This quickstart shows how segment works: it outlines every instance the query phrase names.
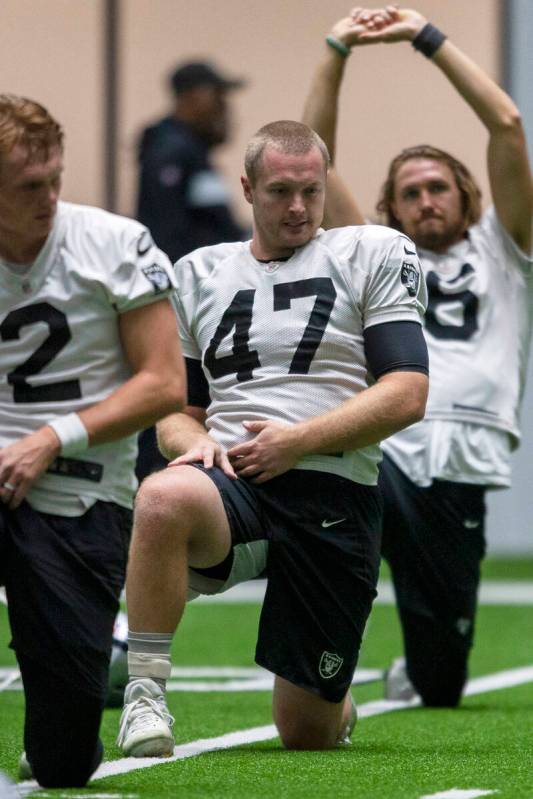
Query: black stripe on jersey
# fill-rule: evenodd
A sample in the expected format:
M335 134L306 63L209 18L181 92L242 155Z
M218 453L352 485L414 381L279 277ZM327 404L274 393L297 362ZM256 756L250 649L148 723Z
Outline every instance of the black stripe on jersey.
M413 371L428 374L428 352L421 325L417 322L405 321L393 321L372 326L365 329L363 334L365 353L369 370L375 379L394 371Z
M188 398L187 404L194 407L207 408L210 403L210 399L208 382L203 371L201 361L199 360L186 357L185 360L187 376Z
M96 482L101 482L103 474L103 465L98 463L60 456L57 456L54 460L47 468L47 472L53 474Z

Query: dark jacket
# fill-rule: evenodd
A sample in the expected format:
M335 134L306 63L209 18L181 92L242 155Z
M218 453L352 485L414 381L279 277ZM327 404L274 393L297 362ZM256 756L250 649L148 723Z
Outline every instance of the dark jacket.
M137 218L150 229L157 245L166 252L173 262L198 247L243 239L247 232L235 222L230 209L230 198L222 179L209 161L209 146L187 125L170 116L143 131L139 150L140 178Z

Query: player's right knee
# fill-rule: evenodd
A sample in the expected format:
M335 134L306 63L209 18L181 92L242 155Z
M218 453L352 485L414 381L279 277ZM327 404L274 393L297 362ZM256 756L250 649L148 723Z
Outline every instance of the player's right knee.
M157 526L162 521L176 513L180 497L179 482L175 485L166 477L164 472L159 472L148 477L141 485L138 491L135 502L135 518L137 522L152 521L151 526Z
M151 540L163 545L166 537L170 545L174 546L177 536L187 539L197 520L199 513L205 505L205 499L195 484L189 485L187 481L187 473L178 469L163 471L150 476L142 484L135 501L134 528L134 535L137 540L142 539L145 543Z

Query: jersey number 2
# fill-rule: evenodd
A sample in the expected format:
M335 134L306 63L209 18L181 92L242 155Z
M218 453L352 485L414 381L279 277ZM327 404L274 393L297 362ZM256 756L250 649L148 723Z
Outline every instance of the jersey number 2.
M253 379L253 369L261 366L258 351L249 349L249 332L251 327L255 289L244 289L238 291L224 313L205 353L204 363L214 379L231 374L236 374L237 380L243 382ZM336 299L336 291L331 278L311 278L292 282L273 285L273 310L278 311L290 309L292 300L312 296L316 298L310 317L290 364L289 374L307 374L314 356L322 339ZM216 353L222 341L233 331L233 339L232 354L217 358Z
M39 347L33 352L27 360L7 374L7 382L13 387L15 403L29 403L59 401L81 398L81 389L79 380L59 381L45 385L33 386L27 382L27 378L40 373L56 356L71 339L71 334L65 314L48 303L44 302L16 309L8 313L0 326L0 336L3 341L11 341L19 338L20 331L23 327L38 323L44 323L48 326L49 334Z

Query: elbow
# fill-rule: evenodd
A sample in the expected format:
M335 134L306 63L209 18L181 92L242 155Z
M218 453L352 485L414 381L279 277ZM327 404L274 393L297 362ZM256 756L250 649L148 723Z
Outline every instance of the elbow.
M423 420L425 415L426 405L426 397L413 404L409 418L407 424L410 425Z
M404 408L400 422L399 429L404 429L423 420L425 413L425 409L426 405L425 402L409 402Z
M408 395L405 399L404 412L404 426L406 427L423 420L425 413L428 395L429 381L426 375L418 374L416 379Z
M184 378L178 375L174 375L165 381L158 390L158 419L170 414L183 411L186 404L186 384Z
M170 392L169 401L169 405L171 408L172 412L180 412L184 410L187 400L185 380L176 380Z
M500 131L512 135L517 135L524 136L523 122L521 114L518 108L513 104L509 104L511 105L501 112L498 119L498 127Z

